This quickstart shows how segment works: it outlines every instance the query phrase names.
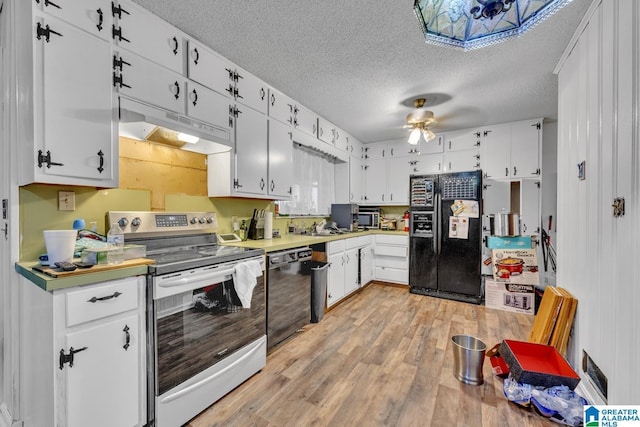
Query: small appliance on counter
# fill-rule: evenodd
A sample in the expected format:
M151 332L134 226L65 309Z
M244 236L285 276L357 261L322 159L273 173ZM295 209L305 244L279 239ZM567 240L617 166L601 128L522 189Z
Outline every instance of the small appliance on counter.
M265 209L254 209L253 215L249 225L248 234L248 238L254 240L260 240L265 238Z
M362 229L380 229L380 217L381 217L379 208L373 208L359 207L358 220L358 226Z
M359 222L359 205L351 203L349 204L331 204L331 220L336 223L336 226L340 229L345 229L351 232L358 230Z

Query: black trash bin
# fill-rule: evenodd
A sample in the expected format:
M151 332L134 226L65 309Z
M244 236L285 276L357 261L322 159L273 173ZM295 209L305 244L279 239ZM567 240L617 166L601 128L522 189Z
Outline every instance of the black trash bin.
M311 281L311 323L317 323L323 318L327 291L327 272L329 263L318 261L309 261L309 266L312 272Z

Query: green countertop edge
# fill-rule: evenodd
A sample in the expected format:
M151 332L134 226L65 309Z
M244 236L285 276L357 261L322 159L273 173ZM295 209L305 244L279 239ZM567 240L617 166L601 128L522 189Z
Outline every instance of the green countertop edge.
M107 281L134 276L147 274L148 266L144 265L125 267L93 273L88 273L79 275L60 278L54 278L32 270L32 268L40 263L31 261L32 262L17 262L15 265L16 272L46 291L51 291Z
M54 278L31 269L35 266L40 264L36 261L25 261L15 263L15 271L47 292L51 291L107 281L139 275L147 274L147 265L125 267L99 272L59 278ZM408 236L408 232L400 231L369 230L335 235L323 235L319 236L305 235L284 235L279 238L256 240L249 240L242 242L227 243L226 245L262 249L266 252L270 252L307 246L315 244L364 236L383 235L389 235Z

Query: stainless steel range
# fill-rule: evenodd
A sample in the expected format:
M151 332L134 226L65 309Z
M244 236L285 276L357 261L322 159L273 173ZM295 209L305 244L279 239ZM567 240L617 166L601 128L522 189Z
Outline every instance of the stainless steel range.
M217 245L217 220L214 212L108 212L108 223L118 222L125 232L125 243L144 244L147 249L147 256L156 262L148 268L147 285L148 425L161 427L182 425L264 367L266 362L266 321L263 250Z

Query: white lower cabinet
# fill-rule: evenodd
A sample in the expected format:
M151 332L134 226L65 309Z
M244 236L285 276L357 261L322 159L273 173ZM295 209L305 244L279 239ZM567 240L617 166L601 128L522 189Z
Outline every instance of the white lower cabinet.
M330 307L358 288L358 252L357 248L353 248L347 249L346 240L340 240L327 243L327 261L330 263L327 280L327 307Z
M374 257L372 241L371 235L366 237L361 237L361 239L366 238L368 241L364 246L360 248L360 282L361 286L365 285L374 279Z
M78 427L87 426L140 426L146 424L145 300L144 275L72 288L47 292L25 279L21 279L22 332L21 365L21 383L25 398L23 412L25 425Z
M408 236L400 235L386 235L381 234L375 235L374 254L374 276L375 280L391 282L395 283L408 284Z

